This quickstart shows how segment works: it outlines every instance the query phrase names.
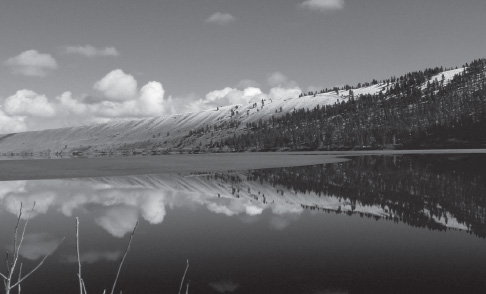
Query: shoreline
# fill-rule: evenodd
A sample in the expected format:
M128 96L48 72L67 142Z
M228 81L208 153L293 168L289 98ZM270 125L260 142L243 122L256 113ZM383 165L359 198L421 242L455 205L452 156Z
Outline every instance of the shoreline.
M349 157L383 155L406 155L415 154L419 155L434 154L486 154L486 149L449 149L447 150L389 150L367 151L317 151L295 152L247 153L192 154L118 157L80 158L58 159L24 159L0 160L0 181L59 179L93 177L120 176L173 173L208 172L219 172L233 170L244 170L325 164L336 163L346 161Z

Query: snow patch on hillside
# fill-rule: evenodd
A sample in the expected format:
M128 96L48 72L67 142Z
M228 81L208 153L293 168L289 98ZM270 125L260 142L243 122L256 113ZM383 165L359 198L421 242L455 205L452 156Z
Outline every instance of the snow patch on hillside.
M4 135L0 135L0 154L26 154L43 153L68 155L74 152L88 153L93 152L112 152L123 150L129 152L148 152L156 150L191 149L207 145L211 140L215 141L245 132L247 124L269 119L273 116L281 116L300 109L312 109L318 106L332 105L350 99L349 90L339 90L341 91L298 97L286 97L278 94L278 98L270 99L269 97L259 100L254 99L248 103L219 107L199 112L184 113L167 116L125 121L114 121L98 125L64 128ZM389 88L386 84L381 83L352 90L356 100L362 95L385 93ZM448 82L457 74L464 72L463 68L443 72L431 78L441 80L444 74L444 83ZM212 130L208 133L189 135L194 131L202 128L207 129L209 126Z

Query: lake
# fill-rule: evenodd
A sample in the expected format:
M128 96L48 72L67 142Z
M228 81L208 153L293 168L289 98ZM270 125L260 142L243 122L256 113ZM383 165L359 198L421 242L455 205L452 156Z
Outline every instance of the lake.
M160 174L63 179L0 181L0 243L2 248L11 252L13 233L20 206L23 202L23 215L27 216L34 202L36 206L27 228L20 255L23 265L22 273L27 273L49 252L56 250L37 271L22 283L22 293L79 293L77 274L78 268L76 252L76 216L80 220L79 235L82 274L88 293L102 293L104 289L110 290L131 232L139 219L139 224L119 278L115 293L178 293L187 259L190 265L186 276L190 293L475 293L486 291L486 154L420 154L392 155L383 156L372 155L349 157L348 161L314 165L227 171L172 172Z

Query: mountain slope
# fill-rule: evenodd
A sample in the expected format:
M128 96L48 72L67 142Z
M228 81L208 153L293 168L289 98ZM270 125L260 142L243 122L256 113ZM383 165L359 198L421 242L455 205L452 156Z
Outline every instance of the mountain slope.
M211 139L219 140L230 135L242 133L248 123L255 123L273 116L279 116L297 109L312 108L318 105L328 105L333 104L343 98L333 94L325 94L318 97L290 97L286 99L263 100L258 103L249 103L245 105L235 105L194 113L187 113L168 116L137 120L112 122L91 126L73 127L12 134L0 136L0 152L5 154L54 153L58 152L62 154L112 152L126 153L189 149L208 144Z
M378 93L357 94L363 89L353 89L346 85L345 91L335 90L337 94L350 93L339 103L307 110L303 109L278 118L272 118L254 127L252 131L236 137L225 139L217 144L237 150L255 149L260 150L277 150L283 148L295 150L314 150L404 148L412 149L435 148L486 148L486 133L482 132L486 125L486 59L477 60L462 68L440 72L435 69L410 73L399 78L393 78L381 83L374 81L371 86L380 89Z
M444 116L445 111L461 109L461 116L472 106L458 104L455 96L465 94L479 96L478 103L484 103L484 95L477 92L483 88L485 60L479 60L461 68L445 70L438 68L411 73L398 78L393 77L379 82L375 80L356 87L347 86L283 99L263 100L242 105L227 106L195 113L188 113L130 121L117 121L91 126L74 127L12 134L0 135L0 152L4 155L73 155L159 153L168 151L183 152L205 150L215 152L237 150L334 149L351 148L362 145L374 148L381 148L386 145L411 143L404 138L418 127L417 133L424 138L429 138L427 130L443 126L436 121L450 120L451 115ZM415 139L415 147L420 147L418 134ZM409 113L404 114L402 109L410 109Z

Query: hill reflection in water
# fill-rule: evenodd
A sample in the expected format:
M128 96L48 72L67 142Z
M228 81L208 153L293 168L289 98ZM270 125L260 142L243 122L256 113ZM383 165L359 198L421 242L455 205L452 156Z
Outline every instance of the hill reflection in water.
M52 207L70 218L75 210L100 210L97 223L114 236L121 237L130 231L137 219L141 217L151 224L158 224L163 221L167 208L186 206L204 206L211 211L229 216L238 215L254 216L268 210L277 215L288 213L299 214L305 209L358 215L401 222L417 227L424 227L435 230L458 229L469 231L481 237L485 237L486 179L486 161L482 155L454 156L432 155L414 156L372 156L358 157L344 163L310 166L255 170L239 172L147 175L142 176L33 181L0 182L0 196L2 207L13 214L17 214L20 201L28 206L37 203L35 214L45 213Z
M191 276L195 293L314 293L334 291L341 293L362 293L358 290L368 286L371 292L408 292L414 288L431 293L453 288L467 292L486 289L479 266L486 260L485 232L486 182L485 159L483 155L425 156L370 156L353 158L347 162L325 165L219 173L172 174L60 180L0 182L1 211L0 216L1 246L7 248L20 203L28 207L37 202L33 220L29 227L22 255L28 265L51 251L63 235L67 237L65 244L57 250L50 263L24 287L28 293L64 292L76 286L75 252L73 248L74 216L81 216L82 254L87 282L94 289L103 289L112 278L113 264L123 252L124 240L138 219L143 220L121 283L124 293L140 293L140 288L131 286L143 284L144 293L176 292L186 257L192 261ZM56 275L65 278L61 283L47 286L42 281ZM451 230L462 230L480 237L468 236L463 232L444 232Z

